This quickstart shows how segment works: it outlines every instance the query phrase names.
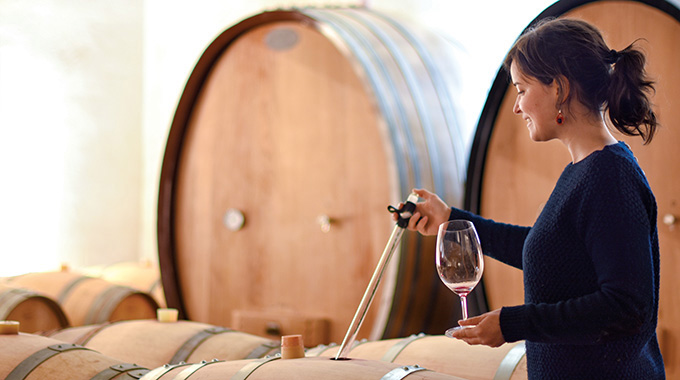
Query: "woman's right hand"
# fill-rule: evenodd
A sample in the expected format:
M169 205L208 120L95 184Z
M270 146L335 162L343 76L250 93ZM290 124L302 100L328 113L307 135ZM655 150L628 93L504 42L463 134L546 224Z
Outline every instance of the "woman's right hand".
M424 235L436 235L440 224L448 220L452 209L440 198L435 194L423 189L414 189L413 192L419 196L423 201L417 203L415 211L409 221L407 229L419 232ZM393 214L393 220L397 218L397 214ZM399 204L398 208L401 208L403 204Z

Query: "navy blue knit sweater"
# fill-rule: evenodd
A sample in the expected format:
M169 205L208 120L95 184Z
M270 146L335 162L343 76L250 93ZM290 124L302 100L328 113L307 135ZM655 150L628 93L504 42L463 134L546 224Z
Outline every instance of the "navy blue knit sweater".
M649 185L633 154L624 143L620 142L595 152L576 164L569 164L562 173L550 197L533 227L523 227L495 222L461 210L453 209L450 218L472 220L478 231L485 254L523 270L525 293L525 305L502 307L500 317L501 329L506 342L526 340L529 379L665 379L663 363L655 331L658 317L659 271L659 255L656 202Z

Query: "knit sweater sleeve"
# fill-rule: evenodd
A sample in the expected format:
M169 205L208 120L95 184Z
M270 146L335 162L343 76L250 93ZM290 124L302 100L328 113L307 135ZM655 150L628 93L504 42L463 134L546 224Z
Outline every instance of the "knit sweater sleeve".
M496 222L493 220L484 218L480 216L467 211L452 208L449 220L460 219L469 220L474 224L480 238L480 241L484 254L516 268L522 269L522 252L525 239L531 228Z
M639 333L653 333L658 292L658 247L654 250L656 232L656 204L644 176L636 165L622 165L600 160L592 168L583 184L575 189L578 199L568 217L573 220L575 234L574 239L579 239L590 261L577 263L564 271L593 271L592 289L588 292L552 302L527 303L521 306L505 307L500 311L501 328L506 341L510 342L524 339L537 342L593 344ZM563 284L569 289L577 285L573 284ZM557 252L561 255L570 255L572 252Z

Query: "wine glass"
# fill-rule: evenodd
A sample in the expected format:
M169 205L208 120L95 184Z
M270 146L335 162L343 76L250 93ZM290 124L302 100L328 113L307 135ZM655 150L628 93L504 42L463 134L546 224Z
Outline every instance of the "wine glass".
M474 288L481 279L484 266L482 249L476 230L472 222L465 220L452 220L443 223L439 226L436 247L436 264L439 277L445 285L460 297L463 321L468 318L466 297ZM447 330L445 335L451 337L452 332L465 327L459 326Z

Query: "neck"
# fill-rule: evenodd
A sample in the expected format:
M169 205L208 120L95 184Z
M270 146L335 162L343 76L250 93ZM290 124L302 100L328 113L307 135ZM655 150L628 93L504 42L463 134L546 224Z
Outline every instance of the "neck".
M596 151L601 150L606 146L616 143L617 141L601 119L599 117L598 120L588 123L575 123L564 129L565 133L559 138L566 146L570 153L573 163L577 163Z

